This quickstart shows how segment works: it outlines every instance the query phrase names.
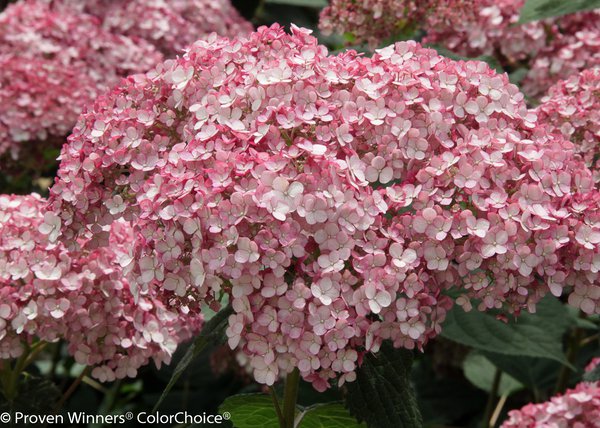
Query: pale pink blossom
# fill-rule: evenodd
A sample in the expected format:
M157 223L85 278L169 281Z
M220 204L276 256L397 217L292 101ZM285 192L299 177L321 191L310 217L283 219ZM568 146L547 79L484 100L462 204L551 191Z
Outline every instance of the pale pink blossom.
M61 232L57 240L77 251L81 240L100 247L111 244L102 228L127 220L133 229L130 253L123 260L123 276L141 300L148 295L159 300L165 309L183 317L198 314L202 303L217 311L226 295L233 309L226 332L230 347L243 353L256 380L269 385L298 366L303 378L322 391L333 381L350 382L365 352L376 352L385 339L400 347L420 349L439 332L454 299L467 310L477 300L477 309L513 314L532 310L545 293L564 294L573 304L590 313L599 313L600 245L595 236L600 218L599 197L591 173L563 135L550 132L527 107L517 87L483 63L450 60L414 42L396 43L368 57L349 51L331 56L307 30L293 26L289 35L276 25L236 39L214 37L194 43L182 57L163 63L147 75L131 77L83 114L68 144L63 147L59 175L52 189L48 210L60 218ZM172 73L193 69L193 76L178 88ZM154 161L141 171L135 156L152 151ZM92 135L97 120L106 125L101 136ZM160 329L146 333L154 340L167 335ZM22 265L11 267L17 276L24 275ZM450 108L461 93L460 109ZM29 320L24 316L18 327L25 329Z

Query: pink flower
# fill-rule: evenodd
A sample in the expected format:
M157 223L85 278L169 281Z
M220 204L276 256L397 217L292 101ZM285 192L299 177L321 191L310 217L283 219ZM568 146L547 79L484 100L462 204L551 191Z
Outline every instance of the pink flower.
M549 89L548 95L542 99L542 103L536 109L539 119L546 124L549 130L570 140L574 145L575 150L583 157L587 165L594 173L594 179L596 183L600 182L600 163L598 159L600 154L600 117L598 113L600 106L600 100L594 95L600 88L600 67L596 66L557 83ZM565 185L566 179L564 175L555 179L552 183L553 187L558 185L560 193L565 193Z
M42 213L47 202L36 194L28 196L0 196L0 255L0 296L3 302L0 306L0 359L19 358L26 344L36 340L53 342L61 338L67 343L69 352L78 363L93 366L92 375L101 381L111 381L117 378L136 376L138 368L153 360L157 365L168 363L178 343L191 337L202 325L202 316L198 313L170 312L156 296L156 289L140 295L137 301L130 289L131 284L125 277L118 261L128 257L133 237L132 228L123 222L115 222L109 227L101 227L98 232L106 232L108 245L100 247L85 239L77 239L77 245L85 250L68 250L64 245L49 242L54 233L58 235L60 220L50 212ZM158 265L154 258L147 256L141 261L147 281L157 280L162 265ZM18 279L14 279L14 266L22 266L26 268ZM168 277L164 282L166 289L171 289Z
M238 239L237 246L238 249L235 254L235 261L239 263L252 263L258 260L261 254L258 251L258 245L254 242L247 238L243 237Z
M61 154L61 165L47 210L61 219L57 241L77 250L83 239L87 247L102 248L111 243L107 227L126 221L131 224L130 250L122 257L123 277L143 305L145 297L172 314L195 316L203 304L218 310L222 298L227 295L233 309L227 332L229 346L243 354L256 380L269 384L298 366L303 378L323 390L331 381L348 382L355 376L353 369L365 352L376 351L385 339L405 348L421 348L437 334L456 293L463 308L471 308L470 298L480 301L478 309L516 313L532 309L547 292L568 295L573 304L589 312L599 313L600 245L592 233L598 226L600 196L589 171L562 135L547 132L528 108L517 88L481 62L455 62L413 42L396 43L367 58L352 51L333 56L306 30L292 26L291 35L276 24L235 40L214 37L194 43L183 57L166 62L147 75L129 79L86 111ZM15 264L6 271L18 277L29 274L27 267ZM102 137L92 135L96 120L106 125ZM140 171L139 153L153 155ZM449 107L460 93L462 111ZM32 321L24 316L17 323L24 331ZM157 344L153 329L144 342Z
M574 389L570 389L562 394L554 396L548 401L536 404L528 404L519 410L513 410L509 412L508 418L500 427L505 428L521 428L559 426L588 427L597 427L600 419L600 386L598 382L581 382Z
M162 55L146 42L111 33L100 26L95 17L66 8L55 8L44 0L26 0L9 6L0 15L0 105L0 156L8 152L13 159L24 157L35 160L47 146L61 147L85 104L91 104L97 95L129 74L146 71L163 59ZM93 133L100 137L105 131L97 127Z
M224 36L232 36L249 33L252 29L251 24L242 18L228 0L173 0L167 3L161 0L131 0L124 3L99 0L53 0L54 7L69 10L78 10L93 15L101 20L103 27L112 32L126 35L138 39L143 39L153 44L166 55L171 57L181 53L189 45L199 39L204 39L214 32Z
M296 210L300 202L304 187L302 183L296 182L289 183L285 178L278 177L273 180L272 186L272 190L265 195L269 202L268 208L272 213L275 218L282 221L286 221L286 214Z
M508 233L503 230L499 230L493 231L492 229L483 239L484 244L482 247L482 251L481 255L485 258L493 257L496 254L505 254L508 250L506 245L508 241Z

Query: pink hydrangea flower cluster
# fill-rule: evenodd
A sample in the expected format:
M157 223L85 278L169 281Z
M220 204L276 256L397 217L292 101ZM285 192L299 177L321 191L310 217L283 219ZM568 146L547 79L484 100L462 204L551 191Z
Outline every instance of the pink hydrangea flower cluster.
M61 156L61 167L51 193L50 209L59 216L65 244L76 247L76 236L90 236L91 243L103 237L102 228L123 217L134 225L134 253L124 271L141 296L158 293L170 307L188 309L190 297L217 307L222 295L228 294L234 310L227 331L230 347L244 350L257 380L268 385L295 367L319 389L326 389L329 379L352 380L363 352L376 350L388 338L398 347L417 348L440 332L440 324L454 301L446 293L452 289L462 295L457 301L469 308L469 298L480 299L479 309L502 308L517 313L524 308L532 310L543 294L571 292L571 302L588 313L600 313L600 226L599 197L588 169L572 155L572 143L546 132L526 106L517 88L482 62L455 62L413 42L396 43L367 58L351 50L333 57L307 30L294 27L288 35L276 24L240 39L211 38L196 42L182 58L165 62L147 75L133 77L83 114Z
M352 33L359 42L366 41L375 46L386 38L392 36L408 25L423 29L426 33L423 42L443 46L460 55L471 57L487 55L496 57L503 66L513 68L524 66L530 70L522 83L523 91L531 97L538 98L554 83L584 69L600 64L600 11L582 12L557 18L517 25L524 0L430 0L418 3L410 0L366 0L359 2L344 0L334 0L331 5L322 12L320 26L325 32Z
M61 12L54 11L42 1L24 0L8 7L0 15L0 105L0 156L10 150L13 157L17 157L22 145L26 142L57 140L61 144L74 123L84 104L91 103L99 93L129 74L146 71L162 60L162 55L149 43L110 33L102 29L98 20L92 16L65 11Z
M237 35L250 33L253 29L252 25L241 16L228 0L104 0L50 0L57 6L63 5L68 8L76 8L100 18L103 26L109 31L142 38L153 44L167 56L172 56L182 53L183 49L198 39L205 37L214 31L222 36L232 37Z
M58 218L51 213L41 214L46 202L36 194L28 196L0 195L0 359L16 358L23 353L25 345L37 340L53 342L63 338L68 344L68 349L78 363L94 367L92 375L102 381L136 376L137 369L152 359L157 366L168 363L178 343L188 338L200 328L202 318L197 314L182 315L167 308L149 294L135 301L123 276L118 261L129 255L133 235L130 227L125 222L115 222L107 231L108 246L84 250L78 253L69 252L63 245L51 242L60 232Z
M498 58L503 66L514 68L525 66L529 71L522 83L523 91L532 98L539 98L554 83L582 70L600 64L600 10L577 13L556 18L516 25L525 0L484 0L472 2L473 14L468 19L448 20L436 13L425 25L427 33L424 42L442 45L459 54L470 57L482 55L490 55Z
M600 10L573 14L558 18L551 24L547 24L548 44L533 57L527 65L530 69L522 84L523 91L533 97L538 98L546 93L548 88L559 81L563 80L584 70L600 66Z
M590 428L600 428L600 384L596 382L590 383L582 382L573 389L569 389L563 394L552 397L549 401L537 404L531 403L519 410L509 411L509 418L502 424L501 428L534 428L557 427Z
M329 5L321 11L319 25L324 34L351 34L354 43L366 43L372 47L376 47L384 40L402 31L419 25L431 14L444 21L443 26L450 22L465 20L465 14L469 14L472 6L468 0L331 0Z
M45 141L56 139L51 145L58 147L64 143L64 136L69 133L81 109L81 105L76 100L92 100L96 95L96 85L90 78L75 68L66 68L54 61L41 58L34 59L0 55L0 154L9 152L12 158L17 158L22 148L20 144L29 141Z
M547 427L600 428L600 382L581 382L573 389L569 389L563 394L552 397L549 401L537 404L531 403L518 410L510 411L507 419L500 428L543 428ZM590 371L600 362L600 358L594 358L586 368L586 372Z
M596 183L600 183L600 67L584 71L551 87L547 96L543 98L541 103L536 109L541 121L546 123L550 130L561 134L572 141L575 145L576 151L581 154L589 168L593 171Z

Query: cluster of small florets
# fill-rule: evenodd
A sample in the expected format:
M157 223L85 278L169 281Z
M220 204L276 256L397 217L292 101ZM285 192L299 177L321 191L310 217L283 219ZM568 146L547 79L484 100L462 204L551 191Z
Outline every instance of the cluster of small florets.
M17 157L23 143L56 138L61 143L76 121L77 116L85 103L91 103L96 96L107 87L116 84L123 76L148 70L162 60L162 55L151 45L141 40L133 40L125 36L112 34L102 29L98 20L92 16L64 11L54 11L42 1L25 0L10 6L0 16L0 90L0 124L4 128L0 134L0 156L10 148L13 157Z
M509 411L509 418L502 424L501 428L534 428L557 427L590 428L600 428L600 382L581 382L573 389L568 390L563 394L552 397L549 401L537 404L531 403L519 410ZM586 368L586 372L592 371L600 361L600 358L594 358Z
M423 42L442 45L461 55L472 57L482 55L488 55L496 57L504 67L511 69L522 67L528 68L528 72L521 85L524 92L532 98L539 98L554 83L584 69L589 68L600 63L600 11L581 12L565 16L517 25L524 0L485 0L473 2L474 13L466 19L454 20L447 25L435 13L431 20L425 24L427 35Z
M525 93L534 98L541 96L552 84L584 69L600 64L600 11L582 12L557 18L517 25L525 0L430 0L423 2L400 0L354 2L338 0L322 12L320 26L325 31L348 32L356 36L358 42L367 41L372 45L377 45L384 39L397 33L408 24L426 31L424 43L441 45L458 54L469 57L488 55L496 57L502 65L513 69L525 66L529 71L522 84Z
M103 0L52 0L54 7L79 8L83 12L91 14L101 19L103 27L109 31L142 38L153 44L167 56L181 54L186 47L195 41L215 32L220 35L231 37L243 34L247 34L252 31L252 25L241 16L228 0Z
M470 13L471 4L466 0L332 0L328 6L321 11L319 25L324 34L336 33L350 35L353 43L366 43L372 47L376 47L384 40L401 32L413 30L422 24L429 16L433 14L446 25L450 22L465 20L465 14Z
M596 428L600 427L600 385L596 382L590 383L584 382L579 384L573 389L567 390L564 394L553 397L550 401L536 404L531 403L519 410L510 411L508 420L502 424L502 428L528 428L561 427Z
M25 141L47 141L57 137L57 142L49 143L53 146L60 147L65 141L63 137L69 133L82 107L77 100L87 100L91 102L96 95L96 85L90 78L75 67L67 68L54 61L41 58L35 59L0 55L0 154L9 153L14 158L18 157Z
M322 32L327 35L334 33L351 35L353 43L367 43L373 47L379 45L381 41L409 26L416 20L414 14L421 9L416 7L414 0L366 0L362 1L346 0L332 0L329 5L321 11L319 25Z
M529 69L528 73L521 85L525 93L533 97L538 97L544 94L548 88L557 82L563 80L584 70L600 66L600 10L578 13L561 17L553 21L552 25L549 25L547 46L530 59L527 65Z
M201 318L198 314L181 315L170 310L149 295L135 301L121 272L118 260L128 256L133 235L130 227L125 222L116 222L102 232L109 246L90 249L86 248L76 253L68 252L63 245L49 242L55 239L60 231L52 213L41 214L45 201L35 194L30 196L0 196L0 359L18 358L27 346L38 340L52 343L62 338L67 342L69 351L78 363L93 367L92 375L102 381L136 375L137 369L151 359L158 365L168 363L178 343L188 338L200 328Z
M59 176L51 191L51 210L60 216L62 239L73 247L77 236L89 236L94 243L101 227L122 218L135 224L134 254L124 271L141 296L157 292L170 307L190 309L189 300L204 301L216 310L222 294L228 294L235 313L229 318L228 345L246 352L256 380L269 385L295 367L320 390L327 387L329 379L352 380L362 352L377 350L383 340L390 339L396 347L417 348L440 332L440 324L453 302L446 292L452 289L462 295L457 301L469 308L469 298L479 299L479 309L500 308L517 313L524 308L532 310L543 294L571 292L571 302L587 313L600 313L599 269L600 213L591 173L572 154L571 142L546 132L528 110L518 89L481 62L454 62L410 41L379 50L371 59L349 51L333 57L304 29L293 28L290 36L275 24L241 39L212 38L195 43L183 58L167 61L146 75L133 77L83 114L63 152Z
M550 89L547 96L543 98L537 110L540 120L546 123L549 130L559 133L574 143L576 151L581 154L589 168L593 171L596 183L600 183L600 67L582 72L558 83Z

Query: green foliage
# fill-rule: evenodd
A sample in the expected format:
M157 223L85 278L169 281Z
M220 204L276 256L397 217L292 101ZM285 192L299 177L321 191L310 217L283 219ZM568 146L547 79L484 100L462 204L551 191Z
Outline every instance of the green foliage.
M10 401L6 400L0 393L0 413L5 412L13 413L18 412L25 414L47 415L52 414L55 406L61 396L60 391L54 383L47 379L23 374L19 382L18 388L18 392L14 399ZM8 426L14 426L9 423Z
M520 24L538 20L570 14L580 11L589 10L600 8L600 0L527 0L521 11L519 22Z
M240 394L226 399L218 410L222 413L228 412L231 416L230 420L236 428L279 428L279 423L276 411L271 397L264 394Z
M555 298L547 295L537 306L537 314L523 313L518 319L509 321L505 323L497 319L493 315L475 310L466 312L455 306L448 314L442 330L442 336L454 341L478 350L508 355L535 357L552 359L566 365L570 365L565 356L562 349L562 337L569 327L571 322L567 312L563 305Z
M546 390L553 388L557 379L557 375L562 365L557 361L544 358L535 358L523 356L504 355L499 353L483 352L483 355L498 368L515 379L537 395Z
M227 398L219 408L220 413L228 412L231 416L230 420L236 428L279 428L279 424L272 398L264 394L241 394ZM315 405L304 409L298 406L295 427L300 428L364 428L365 424L359 424L340 403L328 403Z
M307 409L299 416L300 420L299 428L364 428L366 424L360 423L349 414L342 404L338 403L327 403L313 406Z
M395 349L388 343L384 343L377 354L367 354L361 366L357 371L357 379L353 382L347 384L346 405L352 414L360 421L366 421L369 427L384 428L410 428L422 426L422 419L419 412L415 393L410 381L411 366L413 357L412 352L405 349Z
M157 409L181 376L192 362L202 351L207 345L221 343L224 341L224 332L227 326L228 318L233 311L232 306L227 306L212 317L204 326L201 332L194 341L176 367L169 382L154 407L154 411Z
M429 363L429 358L425 357L414 365L412 378L416 389L418 403L423 419L424 426L437 428L441 425L458 425L458 421L464 422L474 415L478 416L480 411L486 406L486 394L455 373L449 376L445 376L433 370Z
M489 393L492 389L494 375L497 368L483 354L476 352L471 352L463 362L463 367L465 376L472 384ZM503 374L497 391L499 395L510 395L515 392L521 390L524 386L518 381L507 374Z

